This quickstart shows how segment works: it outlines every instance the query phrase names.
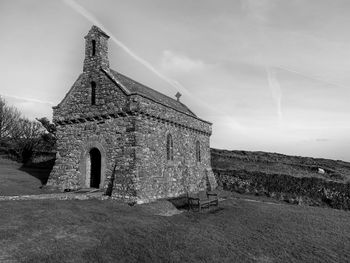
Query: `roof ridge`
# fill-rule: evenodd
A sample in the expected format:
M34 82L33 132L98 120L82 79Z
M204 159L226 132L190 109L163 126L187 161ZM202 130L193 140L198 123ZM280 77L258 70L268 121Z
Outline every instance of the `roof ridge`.
M125 75L115 70L111 69L110 69L111 71L116 72L116 73L121 75L126 78L127 78L137 84L142 85L142 86L152 90L162 95L163 96L165 96L171 99L176 102L180 102L182 104L181 102L176 100L171 97L156 90L144 84L133 79L132 78ZM185 106L184 103L183 105Z
M196 114L188 108L187 105L186 105L180 101L175 100L177 101L177 102L181 104L190 112L194 115Z
M141 83L119 72L113 69L110 69L111 72L120 76L127 79L128 80L133 82L134 84L139 85L151 91L156 93L161 96L166 97L164 98L169 99L173 102L172 103L180 105L185 109L182 109L188 111L191 115L196 116L196 114L191 111L186 105L179 101L167 95L156 90ZM142 94L142 91L140 91L138 92ZM117 75L116 78L118 77ZM148 94L143 94L146 95ZM168 106L170 106L169 104Z

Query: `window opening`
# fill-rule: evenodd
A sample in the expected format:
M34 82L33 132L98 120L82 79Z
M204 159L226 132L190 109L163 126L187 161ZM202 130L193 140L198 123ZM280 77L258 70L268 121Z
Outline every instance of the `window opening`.
M201 154L200 147L200 143L198 140L196 143L196 158L197 162L201 162Z
M168 134L167 137L167 160L172 161L173 159L173 142L171 134Z
M96 52L96 41L94 40L92 40L92 56L95 56Z
M95 82L91 82L91 105L95 105L96 103L96 84Z

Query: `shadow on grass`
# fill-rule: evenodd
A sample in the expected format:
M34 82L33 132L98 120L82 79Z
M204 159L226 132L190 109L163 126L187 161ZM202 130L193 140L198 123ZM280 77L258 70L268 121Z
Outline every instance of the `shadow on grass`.
M39 179L42 185L46 185L47 182L49 177L50 173L51 172L55 162L55 158L50 160L38 163L23 164L19 169L20 170L27 173L36 178Z

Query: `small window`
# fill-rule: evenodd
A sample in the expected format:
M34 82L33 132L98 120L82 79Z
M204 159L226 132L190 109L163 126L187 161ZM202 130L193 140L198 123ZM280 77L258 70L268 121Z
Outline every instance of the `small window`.
M96 103L96 84L95 82L91 82L91 105L95 105Z
M167 137L167 160L172 161L173 159L173 142L171 134L168 134Z
M92 40L92 56L95 56L96 52L96 41L94 40Z
M196 160L197 162L201 162L201 154L200 147L200 143L198 140L196 143Z

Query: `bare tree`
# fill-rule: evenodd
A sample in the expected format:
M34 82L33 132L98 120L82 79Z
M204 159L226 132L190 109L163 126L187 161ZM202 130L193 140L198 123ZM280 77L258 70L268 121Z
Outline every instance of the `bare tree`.
M57 129L55 124L50 122L48 118L44 117L40 118L36 118L37 121L41 123L41 125L47 130L45 131L44 131L41 137L42 137L42 145L41 149L45 151L51 152L56 150L56 140L57 142L56 131Z
M33 121L26 118L22 117L20 111L14 107L8 105L6 101L0 96L0 145L9 155L25 163L29 161L36 150L52 151L55 147L56 139L56 126L45 117Z
M14 107L9 106L5 100L0 96L0 142L4 139L8 139L14 131L18 130L18 123L21 117L21 112L20 114L19 110Z
M0 142L10 154L18 159L23 162L27 162L31 158L34 151L43 140L43 135L47 133L44 126L38 121L32 121L26 118L22 117L20 111L13 106L9 106L5 100L0 96Z
M21 159L21 161L25 163L25 162L29 161L32 156L35 149L41 142L42 136L45 132L44 127L38 122L23 118L20 118L18 122L16 127L11 134L12 144L16 153Z

